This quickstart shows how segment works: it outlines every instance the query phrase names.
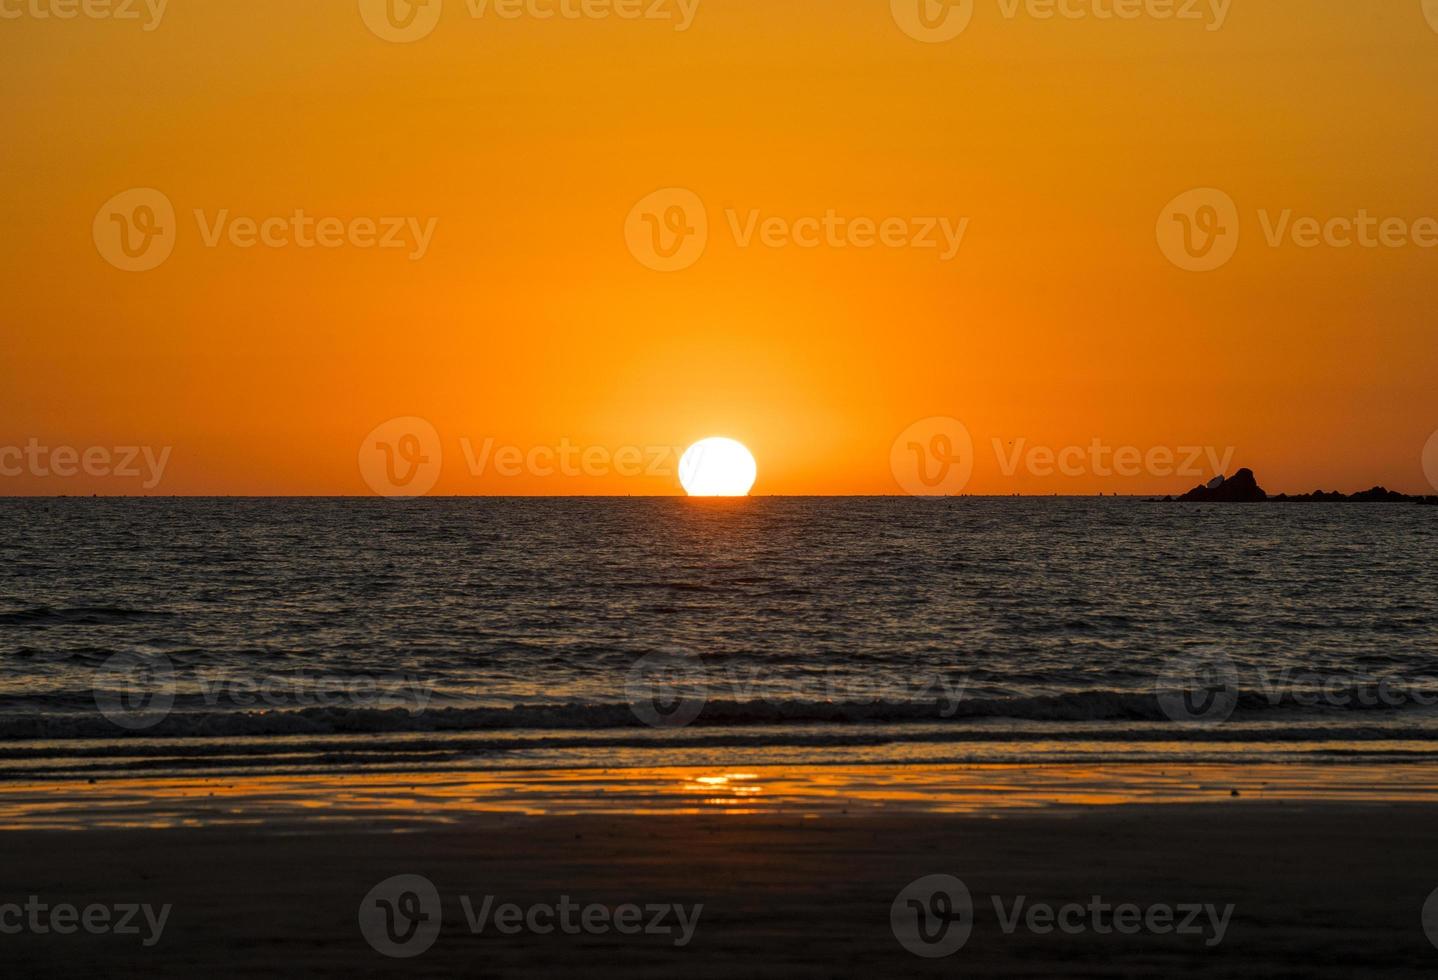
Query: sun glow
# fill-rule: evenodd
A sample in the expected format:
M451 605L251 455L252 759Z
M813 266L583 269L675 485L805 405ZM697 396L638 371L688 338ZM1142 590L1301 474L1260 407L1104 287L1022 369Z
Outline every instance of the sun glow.
M711 437L697 442L684 453L679 466L679 480L688 494L697 497L738 497L747 496L757 477L757 467L754 457L745 446L735 440L721 437Z

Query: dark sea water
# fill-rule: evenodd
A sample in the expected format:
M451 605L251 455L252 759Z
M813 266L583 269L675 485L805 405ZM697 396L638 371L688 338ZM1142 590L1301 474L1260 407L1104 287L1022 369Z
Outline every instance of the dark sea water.
M105 499L0 499L0 777L186 770L277 771L355 767L613 766L724 762L868 762L1428 758L1438 731L1438 508L1401 505L1188 506L1115 499L768 498L722 501L647 499Z

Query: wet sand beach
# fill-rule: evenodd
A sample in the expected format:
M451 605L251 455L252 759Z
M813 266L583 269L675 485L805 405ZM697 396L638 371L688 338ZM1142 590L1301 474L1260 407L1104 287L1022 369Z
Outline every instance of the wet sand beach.
M525 807L454 806L440 816L421 801L410 815L379 808L345 776L284 796L255 783L211 800L209 788L154 801L157 826L65 832L7 786L9 832L0 836L6 902L87 905L170 907L159 935L141 914L135 934L40 934L28 927L4 940L9 968L23 974L100 972L112 976L261 976L279 966L298 975L695 976L1033 975L1042 971L1071 976L1273 976L1430 975L1438 956L1420 921L1424 902L1438 884L1438 801L1362 799L1351 777L1369 781L1374 772L1210 771L1175 774L1171 786L1139 803L1158 783L1135 771L1126 782L1102 771L1008 771L996 767L967 774L775 772L703 784L699 773L592 774L583 793L556 773L549 796L531 785ZM952 955L928 960L902 945L890 918L896 900L912 883L936 874L955 876L972 896L971 934ZM433 887L433 935L420 935L418 954L398 960L382 953L386 935L360 923L360 907L396 876L418 876ZM894 794L894 782L931 783L948 779L952 793ZM61 786L48 813L87 811ZM507 904L525 918L512 934L494 916ZM1159 924L1128 935L1119 930L1127 906L1132 922ZM572 805L605 780L608 800ZM673 774L687 778L670 793L653 791ZM626 905L643 911L623 925L615 918ZM865 797L887 778L889 793Z

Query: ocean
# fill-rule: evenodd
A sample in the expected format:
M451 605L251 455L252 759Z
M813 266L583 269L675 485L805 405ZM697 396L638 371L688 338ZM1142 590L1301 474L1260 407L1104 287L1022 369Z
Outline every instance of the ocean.
M0 780L131 775L780 764L1130 762L1421 761L1434 755L1438 716L1438 510L1406 505L1192 506L1113 498L911 498L223 499L0 499Z

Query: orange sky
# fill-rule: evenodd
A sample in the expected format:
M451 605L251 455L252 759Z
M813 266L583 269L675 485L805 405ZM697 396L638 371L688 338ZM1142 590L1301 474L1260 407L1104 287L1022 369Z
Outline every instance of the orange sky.
M1234 3L1216 31L1209 0L1194 5L1206 20L1104 18L1113 0L1066 0L1079 17L1043 19L1017 0L975 0L971 24L955 39L924 44L902 31L889 1L701 0L686 31L671 20L532 16L561 0L528 0L519 17L471 16L465 0L446 0L431 34L409 44L377 37L350 0L173 2L152 30L141 20L37 17L52 0L0 0L4 135L0 150L0 493L370 494L358 454L366 434L393 417L418 417L433 425L443 454L434 493L674 493L673 472L623 477L610 464L621 450L682 445L715 433L742 439L759 459L758 493L898 493L893 443L912 424L937 415L960 420L974 441L971 493L1175 492L1208 476L1146 471L1128 477L1007 466L993 445L1228 449L1272 490L1386 486L1432 493L1420 460L1438 421L1438 248L1268 244L1264 225L1280 216L1399 218L1418 241L1438 211L1438 39L1420 0L1270 0ZM955 256L927 248L741 244L731 225L748 217L794 219L840 217L968 220ZM318 247L205 244L218 218L289 218L298 208L314 218L407 218L434 231L426 248ZM1168 202L1191 188L1218 188L1235 202L1241 229L1233 259L1208 273L1181 269L1160 250L1155 229ZM633 205L664 187L690 190L708 212L708 245L692 266L665 273L646 267L625 243ZM93 235L101 205L129 188L157 188L175 208L173 254L149 272L117 269ZM3 449L170 447L162 480L99 475L44 476ZM594 451L580 476L473 472L465 447L575 447Z

